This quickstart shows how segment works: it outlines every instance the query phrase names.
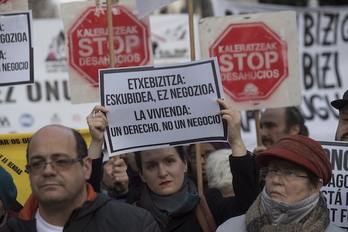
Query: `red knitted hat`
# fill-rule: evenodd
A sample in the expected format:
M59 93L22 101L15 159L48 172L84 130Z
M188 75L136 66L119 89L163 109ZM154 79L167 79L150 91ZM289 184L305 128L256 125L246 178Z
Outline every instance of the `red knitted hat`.
M332 166L328 157L325 151L319 143L312 139L308 137L299 135L293 135L281 139L270 149L260 153L256 156L256 160L260 165L264 167L268 165L269 159L273 157L277 157L293 162L302 166L309 170L313 173L319 178L323 179L323 184L324 186L329 183L332 173Z

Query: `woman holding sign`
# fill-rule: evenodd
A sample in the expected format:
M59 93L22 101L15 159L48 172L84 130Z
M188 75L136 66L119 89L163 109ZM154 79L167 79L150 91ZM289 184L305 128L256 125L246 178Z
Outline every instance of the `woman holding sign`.
M152 213L159 225L162 231L215 231L216 224L203 196L199 196L196 188L194 184L187 176L187 159L182 147L168 147L166 148L154 149L137 152L135 157L137 166L141 177L146 186L137 205L146 209ZM230 204L235 208L229 216L236 216L245 212L259 193L259 185L258 180L255 180L255 174L248 169L241 170L233 180L240 184L235 187L236 191L236 196L231 198ZM233 152L232 156L238 157L243 162L253 156L246 149L242 140L240 128L241 124L241 119L240 115L233 107L229 107L224 101L219 99L219 103L225 108L218 113L222 118L228 122L229 128L228 139ZM218 216L214 215L215 219Z

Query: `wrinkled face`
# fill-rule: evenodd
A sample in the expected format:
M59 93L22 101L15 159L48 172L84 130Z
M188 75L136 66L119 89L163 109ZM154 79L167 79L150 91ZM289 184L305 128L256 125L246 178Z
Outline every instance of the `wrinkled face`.
M338 141L348 141L348 105L346 105L340 110L339 115L339 120L337 128L335 140Z
M207 182L207 178L205 169L206 161L208 155L217 150L215 148L211 143L200 143L201 151L201 155L202 171L203 181L206 182ZM189 154L190 156L192 169L194 173L192 174L197 175L197 171L196 152L196 145L193 145L191 149L191 153Z
M270 148L282 138L287 136L289 135L288 131L289 131L287 127L286 128L285 108L279 108L275 109L268 109L263 113L261 118L260 121L261 130L262 142L264 146L268 149Z
M91 159L87 157L82 160L83 164L80 162L71 163L67 168L58 168L56 164L46 164L40 170L30 171L29 175L32 191L34 195L38 200L41 205L51 205L62 206L67 204L79 206L85 201L86 193L86 180L89 179L91 168ZM28 155L28 164L31 165L40 162L49 162L53 160L72 159L77 158L76 143L73 133L65 128L54 127L52 128L46 128L36 133L32 138L29 146Z
M161 196L165 196L173 194L179 191L183 183L185 174L187 170L187 165L181 160L179 155L174 147L170 147L166 148L156 149L143 151L141 152L142 168L142 172L140 175L142 179L148 186L151 191L156 194Z
M304 168L294 163L281 159L271 159L268 165L268 169L275 171L280 174L274 175L275 176L270 175L265 178L266 186L265 184L267 194L273 199L277 201L282 202L289 204L298 202L302 200L319 191L322 185L322 180L318 186L312 186L308 178L296 177L289 181L284 178L285 173L292 173L297 176L308 176Z

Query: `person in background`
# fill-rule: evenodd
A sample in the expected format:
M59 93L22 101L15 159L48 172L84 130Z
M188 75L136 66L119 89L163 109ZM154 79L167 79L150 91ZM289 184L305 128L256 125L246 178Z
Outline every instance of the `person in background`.
M21 211L7 222L7 227L0 231L19 231L23 232L36 231L40 232L55 231L128 231L159 231L157 224L153 217L148 211L134 207L130 205L118 202L101 193L96 193L91 185L85 181L90 178L92 170L92 161L90 156L88 156L87 146L83 137L76 130L59 125L49 125L42 128L35 133L28 144L26 157L27 161L26 167L29 174L30 185L32 192Z
M305 136L297 135L292 135L281 139L272 148L257 155L256 160L261 166L260 176L265 180L265 186L263 190L249 209L244 215L232 218L228 220L217 228L217 232L237 231L241 232L246 231L252 232L265 231L301 231L316 232L321 231L330 232L343 231L342 229L334 225L330 221L329 211L324 196L320 191L321 187L329 183L332 172L332 167L328 157L325 151L319 143Z
M4 228L6 226L6 222L16 214L16 212L12 210L11 211L11 206L15 203L17 195L17 189L13 181L13 179L11 175L1 166L0 167L0 229Z
M108 111L106 107L98 105L93 108L91 113L86 118L92 139L88 151L89 155L93 160L93 171L94 181L89 180L93 187L100 184L105 193L111 197L120 201L132 204L136 201L140 199L141 192L144 187L144 183L142 182L137 170L134 158L134 153L128 153L120 156L120 159L106 158L106 162L102 165L103 155L102 149L104 141L104 134L108 121L105 115ZM102 170L100 176L98 170ZM98 180L97 177L101 177Z
M299 110L295 107L285 107L281 108L266 109L262 114L260 120L262 146L256 147L252 153L257 154L270 148L282 138L289 135L298 135L309 136L309 131L305 124L305 120L303 116Z
M331 105L338 110L339 110L339 119L336 131L335 138L336 141L348 141L348 89L344 94L342 98L343 99L338 99L331 102Z
M134 153L127 153L119 156L122 158L117 160L109 159L104 165L103 177L102 182L106 187L108 191L108 195L118 200L123 201L127 203L132 204L140 199L141 193L145 185L142 181L140 177L136 166ZM117 187L121 185L125 187L123 188Z
M205 143L200 143L201 153L202 174L203 186L203 192L206 192L209 188L206 173L205 166L207 162L207 159L210 153L220 149L231 149L230 145L226 142L203 142ZM193 178L197 179L197 172L196 151L196 144L190 144L187 148L187 153L189 157L189 168L193 175Z
M230 168L229 157L231 153L231 149L220 149L213 152L208 156L206 165L205 166L208 184L209 188L214 188L219 189L223 197L235 196L234 192L232 182L233 177Z

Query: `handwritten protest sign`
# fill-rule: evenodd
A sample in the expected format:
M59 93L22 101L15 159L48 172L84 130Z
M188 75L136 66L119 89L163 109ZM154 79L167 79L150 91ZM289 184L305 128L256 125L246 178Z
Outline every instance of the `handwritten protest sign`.
M31 11L24 11L22 12L16 12L0 13L0 37L0 86L7 85L34 83L33 66L33 47L31 30L32 26L32 20Z
M348 142L337 142L319 141L329 156L333 169L333 173L329 184L321 189L327 201L328 207L330 211L330 217L332 222L338 226L343 228L348 229L348 211L347 207L348 203L348 173L347 175L348 168L347 164L348 156Z
M216 57L203 60L172 65L150 66L99 70L100 82L101 105L106 106L109 110L107 116L109 124L106 133L107 148L111 156L128 152L175 145L179 145L203 141L227 141L227 131L226 124L217 113L221 110L216 98L223 98L222 87Z

